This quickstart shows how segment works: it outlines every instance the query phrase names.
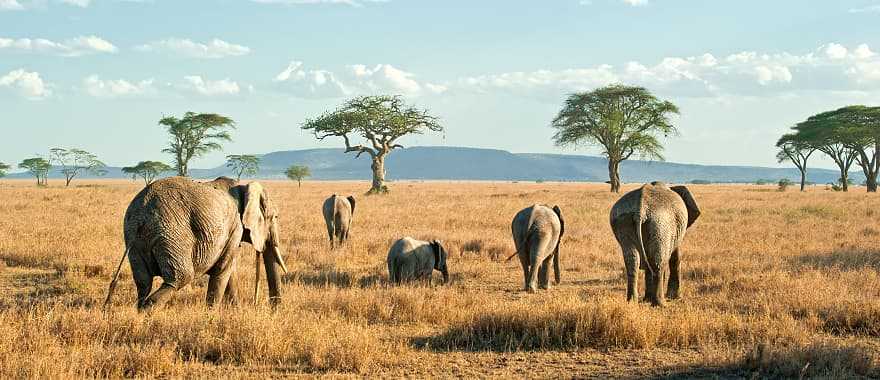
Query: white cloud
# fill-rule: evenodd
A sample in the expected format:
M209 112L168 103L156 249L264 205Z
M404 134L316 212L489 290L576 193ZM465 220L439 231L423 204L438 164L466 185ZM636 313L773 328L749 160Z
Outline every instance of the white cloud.
M234 44L218 39L214 39L206 43L200 43L188 39L170 38L164 40L158 41L143 45L138 46L134 49L144 52L151 52L156 51L182 55L194 58L213 59L234 56L242 56L250 53L250 48L240 45Z
M85 8L89 6L91 2L91 0L60 0L62 3L79 7Z
M22 69L18 69L10 72L0 78L0 88L6 87L16 89L18 93L28 99L35 100L43 99L51 95L51 91L43 80L38 72L29 72Z
M184 79L186 83L180 87L186 90L193 91L201 95L208 96L225 96L238 95L241 91L240 87L238 83L229 79L213 80L208 80L204 79L200 76L186 76Z
M362 7L366 4L371 3L383 3L391 1L389 0L250 0L253 2L265 4L299 5L318 5L322 4L341 5L346 5L354 7Z
M833 42L806 54L778 53L765 53L746 51L732 54L719 58L709 53L688 57L667 57L652 65L632 61L619 66L604 64L591 67L490 74L459 79L450 87L449 91L464 90L484 92L492 90L504 91L530 96L558 98L561 94L587 90L613 83L623 83L645 86L666 95L701 97L716 97L724 94L755 95L778 93L789 93L800 90L844 91L880 89L880 57L865 43L851 49Z
M300 97L312 97L319 98L348 96L353 94L374 93L389 93L416 96L426 92L433 93L443 93L449 88L445 85L432 83L420 83L416 78L415 74L405 71L388 64L380 64L370 67L360 64L347 66L345 70L339 73L318 69L305 69L303 63L299 61L292 61L287 68L278 74L274 79L286 91Z
M623 0L623 2L629 5L634 6L643 6L648 4L649 2L649 0Z
M0 52L7 51L29 52L56 55L68 57L75 57L89 54L106 53L116 53L118 48L108 41L96 36L80 36L74 38L68 39L62 42L55 42L50 40L39 38L34 39L28 38L13 39L0 37Z
M103 80L97 75L91 75L83 80L83 88L90 96L101 98L108 98L131 97L155 93L154 83L153 79L144 80L134 83L122 79L112 80Z
M848 11L851 13L880 13L880 4L876 5L872 5L860 8L853 8Z
M20 4L17 0L0 0L0 11L15 10L25 10L24 6Z

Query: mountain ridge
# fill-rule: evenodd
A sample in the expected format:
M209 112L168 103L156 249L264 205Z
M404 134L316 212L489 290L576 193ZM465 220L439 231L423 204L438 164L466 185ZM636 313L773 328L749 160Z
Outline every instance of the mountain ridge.
M499 149L458 147L419 146L394 150L386 160L387 180L474 180L603 182L607 180L607 160L601 157L569 154L515 153ZM750 183L760 180L778 180L784 177L799 183L801 173L795 168L775 168L752 166L705 165L656 161L627 160L621 163L620 172L622 182L646 182L658 180L674 183L684 183L696 180L724 183ZM311 149L270 152L262 155L258 179L285 179L284 170L292 164L309 166L313 180L368 180L371 176L369 155L358 157L339 148L316 148ZM834 182L840 176L836 170L808 169L807 181L818 183ZM222 165L214 168L190 170L193 178L212 178L223 175L232 176L231 170ZM131 178L118 167L108 167L104 178ZM856 181L864 180L863 174L853 171L850 176ZM13 173L9 178L28 178L29 173ZM60 174L55 168L49 178L58 178ZM80 178L98 178L93 175L84 174Z

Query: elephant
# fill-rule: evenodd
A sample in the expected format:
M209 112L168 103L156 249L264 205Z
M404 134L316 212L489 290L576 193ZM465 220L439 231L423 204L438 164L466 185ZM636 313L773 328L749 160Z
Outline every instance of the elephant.
M558 285L561 281L559 262L559 248L565 229L565 223L560 208L556 206L551 207L544 205L536 204L519 211L512 221L511 228L516 252L507 259L509 260L518 255L522 266L524 278L524 290L535 293L539 279L541 289L549 289L549 265L552 258L555 274L555 281Z
M622 249L627 279L627 301L634 302L638 299L637 269L645 270L645 301L649 301L653 306L664 306L664 300L662 296L662 282L667 281L666 299L679 299L681 246L687 229L692 226L702 212L686 186L668 186L661 182L652 182L622 196L613 206L610 213L610 224L616 239Z
M173 293L187 285L197 276L208 274L209 278L206 301L209 306L222 299L228 303L237 303L237 293L234 275L239 258L239 247L242 242L250 243L257 253L254 303L258 296L260 267L259 262L261 254L266 271L271 305L277 305L281 297L281 280L278 268L287 273L280 241L277 211L264 188L257 181L242 185L230 178L222 177L207 183L199 183L184 177L170 177L153 182L136 195L128 207L124 219L124 236L126 249L119 266L128 257L137 290L137 307L139 311L148 311L164 304ZM119 267L108 291L105 307L109 304L119 273ZM157 275L164 281L156 291L152 292L152 281Z
M326 199L323 205L323 214L328 232L331 248L334 248L334 240L340 244L348 240L352 217L355 209L355 198L352 196L344 197L334 194Z
M398 240L391 246L387 258L387 263L390 283L399 284L416 280L431 283L433 270L439 271L443 277L443 283L448 283L449 277L447 266L447 253L440 240L423 241L414 239L410 237L405 237Z

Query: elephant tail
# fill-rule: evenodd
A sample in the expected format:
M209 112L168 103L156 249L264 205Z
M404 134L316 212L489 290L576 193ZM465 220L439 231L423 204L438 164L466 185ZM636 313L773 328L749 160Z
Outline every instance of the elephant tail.
M125 260L129 253L130 248L126 247L126 248L117 268L112 280L109 286L107 296L104 303L103 307L103 311L107 312L106 311L111 301L112 296L115 291L118 281L119 274L122 266Z
M638 243L636 247L639 251L640 258L649 272L653 277L654 273L653 268L648 260L644 243L643 234L642 228L644 219L643 214L643 209L641 206L640 209L639 214L633 217L634 226Z
M553 258L554 272L555 280L557 284L561 283L561 276L559 262L560 249L561 241L563 237L565 230L565 222L560 209L559 206L554 206L553 210L556 215L560 223L560 230L559 234L554 251Z

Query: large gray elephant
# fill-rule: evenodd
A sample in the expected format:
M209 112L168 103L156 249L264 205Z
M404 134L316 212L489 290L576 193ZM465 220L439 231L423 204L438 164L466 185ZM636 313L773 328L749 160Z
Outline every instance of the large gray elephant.
M650 302L654 306L663 306L664 302L662 293L663 282L668 280L665 298L674 299L679 298L681 245L687 229L696 221L701 212L694 198L685 186L667 187L663 182L652 182L622 196L613 206L610 213L610 223L615 236L622 249L627 279L627 301L637 301L638 297L637 269L645 270L645 300Z
M399 284L412 281L422 281L430 284L433 271L437 270L442 274L444 283L448 283L449 277L447 266L447 253L443 246L441 241L436 240L428 241L421 241L409 237L405 237L396 241L390 249L387 258L387 263L389 274L389 279L392 283Z
M234 275L239 257L239 247L242 242L249 242L257 253L256 269L255 302L257 298L260 268L259 259L262 254L268 282L270 299L273 306L281 300L281 281L278 268L287 271L282 256L277 218L278 214L267 193L257 181L244 185L223 176L209 183L199 183L183 177L172 177L153 182L141 191L131 202L124 217L124 235L126 250L137 290L139 310L144 311L162 305L174 292L190 283L194 277L205 274L210 275L206 299L210 306L222 298L228 302L236 302L236 287ZM152 293L152 281L157 275L163 279L163 284ZM105 305L109 304L118 276L118 270L110 287Z
M519 211L512 221L511 228L516 249L516 253L509 258L518 255L523 269L524 281L524 290L531 292L536 291L539 279L541 289L549 289L549 266L552 258L554 268L556 285L561 282L561 276L559 264L559 248L564 232L564 220L558 205L551 208L545 205L536 204Z
M333 248L336 242L340 244L345 242L348 238L353 214L355 209L355 198L352 196L344 197L334 194L326 199L323 205L323 214L328 232L331 248Z

